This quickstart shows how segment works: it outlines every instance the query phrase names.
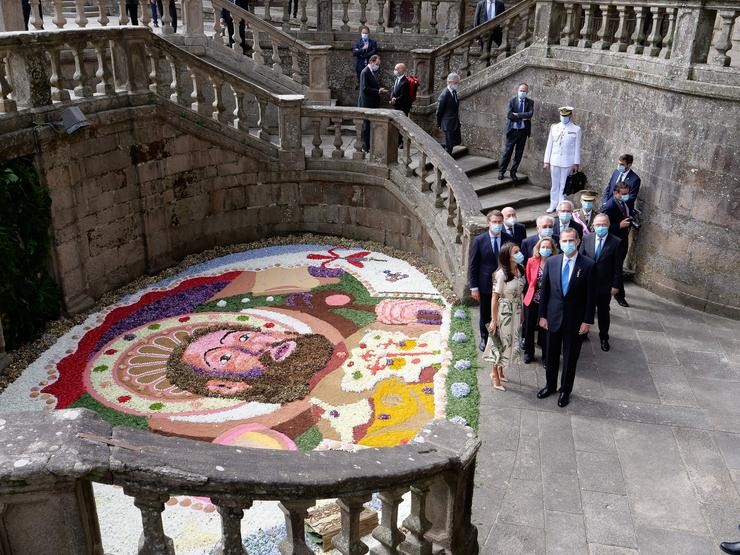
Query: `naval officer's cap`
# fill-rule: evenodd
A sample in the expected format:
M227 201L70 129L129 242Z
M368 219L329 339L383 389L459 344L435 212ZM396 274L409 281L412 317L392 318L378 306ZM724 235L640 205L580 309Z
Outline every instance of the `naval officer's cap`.
M593 201L595 200L597 196L597 192L592 190L584 190L581 195L581 200L589 201Z
M563 116L567 116L571 115L574 109L573 107L569 106L564 106L559 108L559 114Z

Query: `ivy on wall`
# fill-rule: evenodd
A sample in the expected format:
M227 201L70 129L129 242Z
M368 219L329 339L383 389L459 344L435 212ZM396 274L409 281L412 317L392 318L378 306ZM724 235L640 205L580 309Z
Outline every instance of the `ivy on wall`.
M49 272L49 258L51 243L49 232L50 222L50 197L39 181L38 174L32 160L26 157L0 163L0 319L8 349L12 350L40 333L47 321L58 317L60 308L60 292Z

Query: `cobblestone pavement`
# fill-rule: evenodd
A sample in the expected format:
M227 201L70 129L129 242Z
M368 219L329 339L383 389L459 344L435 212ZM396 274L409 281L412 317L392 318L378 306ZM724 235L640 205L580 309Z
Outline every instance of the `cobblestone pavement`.
M611 352L601 352L596 329L582 350L570 405L564 409L557 408L557 395L538 401L536 391L545 384L538 349L536 362L510 369L506 393L491 388L487 363L479 372L482 448L479 452L473 517L478 529L482 554L558 553L571 554L720 554L718 542L740 539L740 340L740 322L705 314L668 302L636 286L627 286L628 309L612 303Z

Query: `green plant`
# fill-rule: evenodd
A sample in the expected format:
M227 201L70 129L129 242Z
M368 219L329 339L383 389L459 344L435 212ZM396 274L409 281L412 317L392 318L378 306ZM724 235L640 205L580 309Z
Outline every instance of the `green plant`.
M31 159L23 157L0 164L0 260L2 264L2 278L0 282L0 318L8 348L12 350L40 333L47 321L58 317L60 310L60 291L49 272L49 259L51 244L49 229L51 220L50 209L51 202L48 193L39 181L37 172Z
M453 305L450 311L454 314L461 309L465 312L465 318L452 318L450 329L450 338L460 331L467 336L466 342L460 343L450 340L449 345L452 355L452 360L446 380L447 396L446 414L448 419L457 416L464 418L468 425L477 431L479 423L479 410L480 394L478 389L477 376L478 360L473 328L469 308L462 305ZM464 382L470 387L470 393L466 396L457 399L452 393L451 386L457 382ZM456 369L455 364L461 360L468 361L471 365L464 369Z

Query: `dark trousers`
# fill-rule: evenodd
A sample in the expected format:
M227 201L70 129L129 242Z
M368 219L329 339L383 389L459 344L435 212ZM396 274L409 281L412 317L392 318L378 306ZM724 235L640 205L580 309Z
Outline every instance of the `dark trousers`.
M488 325L491 320L491 309L492 293L486 293L480 292L480 305L479 310L480 314L479 329L481 338L484 342L488 337Z
M170 23L175 33L177 30L177 11L175 3L175 0L169 0L169 7L168 5L170 19ZM164 12L163 4L162 0L157 0L157 5L159 14L163 14Z
M622 267L625 259L627 255L629 246L629 232L622 240L619 246L618 256L620 257L620 267ZM623 281L620 285L619 290L615 296L616 300L625 300L625 294L624 285Z
M138 5L126 4L125 8L127 14L130 19L130 24L136 26L138 25Z
M524 308L524 352L534 358L535 342L535 332L537 332L537 343L541 349L543 362L546 358L547 348L547 332L539 327L538 323L539 317L539 303L533 302Z
M451 131L449 126L444 132L445 136L445 143L444 147L447 152L451 154L454 146L461 145L461 128L459 122L456 127Z
M288 8L290 14L291 12L294 19L297 18L297 15L299 0L288 0Z
M233 35L234 37L234 29L235 31L234 22L232 16L227 12L225 17L222 16L226 25L228 34L229 46L233 46L234 42ZM239 25L239 29L240 45L244 53L246 53L245 26L244 20L240 20Z
M570 394L572 390L576 371L576 367L584 337L578 334L578 328L562 327L556 332L549 331L547 335L547 356L546 381L548 389L555 391L557 387L557 380L559 368L561 349L563 356L563 366L560 392Z
M511 167L511 173L516 174L522 159L527 139L526 129L512 129L506 136L506 141L502 157L499 166L499 173L502 174L506 171L513 153L514 157Z
M371 124L369 120L364 120L363 125L362 135L363 141L363 147L365 151L370 152L370 138Z
M610 306L611 296L608 292L605 294L598 294L596 301L596 309L598 318L599 334L600 339L609 339L610 317Z
M25 30L28 30L29 20L30 22L31 8L31 1L22 1L22 10ZM43 18L42 10L42 6L40 2L38 2L38 12L39 18Z

